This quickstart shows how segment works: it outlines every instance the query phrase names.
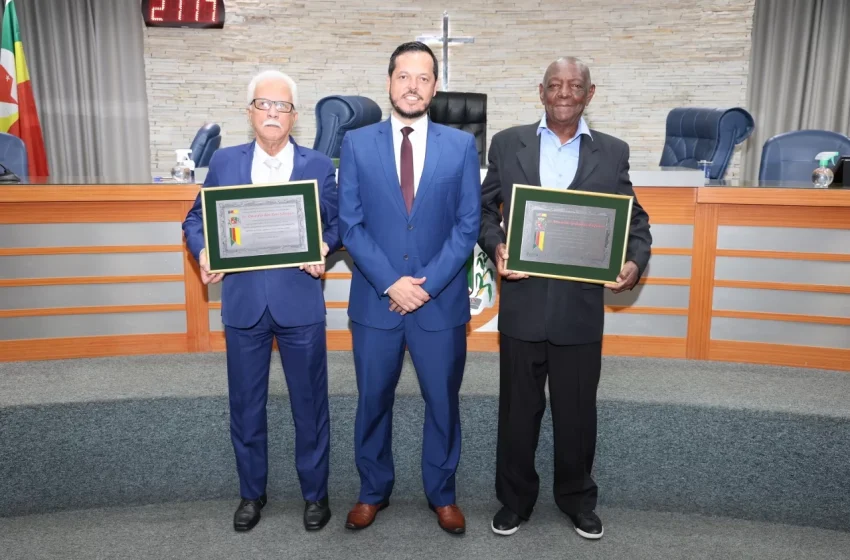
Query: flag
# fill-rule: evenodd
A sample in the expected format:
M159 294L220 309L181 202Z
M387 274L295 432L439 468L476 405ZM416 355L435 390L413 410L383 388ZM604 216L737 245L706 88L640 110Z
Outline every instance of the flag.
M545 233L547 217L547 213L540 213L537 217L535 228L534 248L544 251Z
M545 250L544 249L544 245L545 231L536 231L534 246L541 251Z
M230 236L230 245L241 245L240 220L238 214L239 213L238 209L229 209L227 213L229 217L228 220L230 226L229 230Z
M42 132L38 116L26 62L14 0L5 0L5 8L2 24L2 41L0 41L0 131L12 134L22 139L27 149L28 163L28 172L30 177L48 177L48 167Z

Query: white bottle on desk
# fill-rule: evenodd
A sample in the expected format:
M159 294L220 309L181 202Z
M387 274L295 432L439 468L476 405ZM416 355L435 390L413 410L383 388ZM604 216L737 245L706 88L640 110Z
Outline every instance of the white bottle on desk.
M175 151L177 162L171 171L172 178L179 183L188 183L193 182L194 162L191 158L191 149L179 149Z
M834 176L832 169L829 168L829 164L834 162L834 158L838 156L838 152L820 152L816 157L819 163L819 167L814 170L812 176L813 185L817 188L827 188L833 182Z

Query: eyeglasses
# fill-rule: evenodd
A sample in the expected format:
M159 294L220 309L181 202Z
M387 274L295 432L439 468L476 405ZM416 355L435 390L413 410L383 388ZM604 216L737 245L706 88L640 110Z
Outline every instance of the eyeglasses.
M261 98L257 98L251 102L254 107L263 111L269 111L273 105L278 112L287 113L293 112L296 109L292 103L285 101L273 101Z

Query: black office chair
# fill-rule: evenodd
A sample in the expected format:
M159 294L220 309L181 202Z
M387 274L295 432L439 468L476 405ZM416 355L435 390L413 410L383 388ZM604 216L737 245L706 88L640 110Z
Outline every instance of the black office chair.
M459 92L437 92L430 105L429 116L433 122L442 124L468 132L474 135L481 166L485 167L487 163L486 146L487 112L487 95L479 93Z

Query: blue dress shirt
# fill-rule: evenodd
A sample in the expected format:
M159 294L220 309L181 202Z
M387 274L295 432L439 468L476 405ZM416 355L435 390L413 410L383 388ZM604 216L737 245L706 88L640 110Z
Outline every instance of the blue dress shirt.
M585 134L592 138L590 130L582 116L575 135L566 142L562 144L556 134L548 128L545 112L536 131L540 137L540 174L541 186L547 188L568 189L574 178L578 167L581 139L581 135Z

